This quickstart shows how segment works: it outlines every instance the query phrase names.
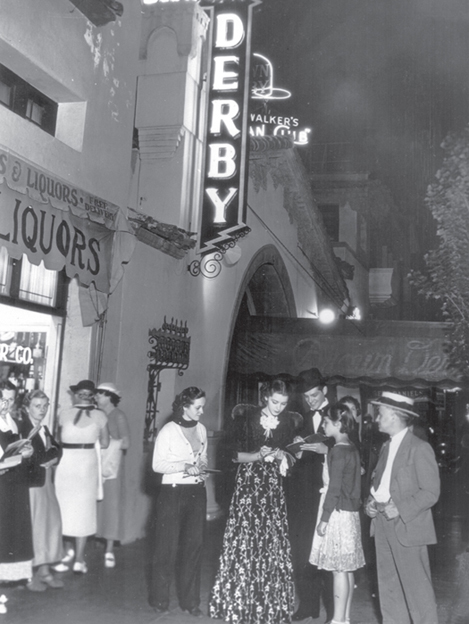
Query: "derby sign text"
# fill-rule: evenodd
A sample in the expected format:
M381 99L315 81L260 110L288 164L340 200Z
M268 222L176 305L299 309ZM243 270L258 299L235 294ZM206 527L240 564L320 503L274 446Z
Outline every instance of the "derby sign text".
M215 3L207 10L211 19L211 61L208 76L208 116L206 124L204 170L199 251L204 254L226 247L246 230L246 206L248 162L248 111L250 72L249 68L250 48L250 27L252 7L259 2L252 0L247 2L239 0L220 4ZM204 4L212 4L209 0Z

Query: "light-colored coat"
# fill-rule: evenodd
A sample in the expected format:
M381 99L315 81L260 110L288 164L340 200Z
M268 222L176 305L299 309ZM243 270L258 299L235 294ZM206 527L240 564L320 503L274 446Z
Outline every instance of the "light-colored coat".
M404 546L421 546L436 543L436 535L432 515L431 508L438 500L440 493L440 479L438 467L432 447L426 442L417 437L409 429L400 445L393 464L390 486L391 497L399 512L399 516L395 521L395 530L398 541ZM371 524L371 535L374 536L374 519Z

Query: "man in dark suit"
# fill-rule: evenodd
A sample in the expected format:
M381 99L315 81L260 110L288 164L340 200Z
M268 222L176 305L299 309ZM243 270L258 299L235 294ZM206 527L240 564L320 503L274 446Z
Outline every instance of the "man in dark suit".
M309 563L310 555L320 499L320 490L323 486L322 473L324 458L329 446L321 442L302 444L302 452L298 454L296 463L286 484L287 504L293 563L295 574L296 588L299 599L299 606L292 619L298 621L311 617L318 618L320 614L320 597L322 596L328 619L332 619L333 607L332 574L328 572L320 571ZM309 409L304 418L303 425L294 441L301 441L311 434L324 434L322 422L328 411L327 388L318 370L314 368L299 374L299 389Z
M365 512L372 518L371 533L375 539L380 604L384 624L438 624L436 603L432 584L427 545L437 543L431 508L437 502L440 492L440 480L438 466L431 446L413 433L410 427L414 418L418 418L418 414L413 411L413 400L397 393L383 392L379 400L372 402L379 406L377 418L379 429L390 436L390 440L384 444L381 450Z

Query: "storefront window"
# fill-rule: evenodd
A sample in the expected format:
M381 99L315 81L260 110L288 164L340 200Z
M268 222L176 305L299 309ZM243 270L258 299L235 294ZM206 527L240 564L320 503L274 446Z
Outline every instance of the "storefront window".
M5 248L0 248L0 296L5 298L5 302L19 300L31 305L36 309L39 307L52 308L59 314L65 306L66 288L65 273L56 271L48 270L42 262L37 266L32 264L24 254L21 260L12 259Z
M11 271L9 271L10 267L8 253L5 248L0 248L0 294L7 295L9 291L9 278Z
M61 318L50 313L38 312L15 305L6 305L0 301L0 381L8 380L17 387L17 398L14 411L18 416L24 395L29 391L39 389L45 391L53 403L55 400L60 347L63 323ZM48 417L47 425L53 425L53 414Z
M58 275L57 271L51 271L45 268L43 262L38 266L32 265L24 255L22 262L21 275L19 289L19 298L24 300L33 302L52 307L55 307Z

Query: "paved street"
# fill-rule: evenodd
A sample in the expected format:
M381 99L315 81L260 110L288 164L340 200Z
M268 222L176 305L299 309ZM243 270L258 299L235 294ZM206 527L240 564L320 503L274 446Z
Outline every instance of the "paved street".
M0 617L0 624L148 624L154 622L161 624L183 624L196 621L205 624L214 621L207 617L196 619L180 610L173 599L169 614L156 616L147 603L145 575L145 555L148 550L145 539L120 547L116 551L117 565L116 569L105 569L103 563L103 545L91 539L87 549L88 575L77 576L70 572L62 574L66 587L62 590L49 589L43 593L33 593L21 587L2 587L0 591L8 597L8 613ZM440 624L461 624L469 621L465 615L458 620L458 579L469 567L469 563L464 559L455 559L462 549L466 536L461 532L467 523L463 515L468 502L462 495L458 495L455 478L445 478L442 496L435 512L439 543L431 552L434 580L440 616ZM376 601L372 596L372 587L369 568L358 573L352 613L352 624L378 624L380 620ZM223 526L222 520L209 523L203 570L201 607L206 614L209 591L216 568ZM463 610L468 606L469 583L463 582ZM317 620L307 620L305 624L321 623L325 622L325 613Z

